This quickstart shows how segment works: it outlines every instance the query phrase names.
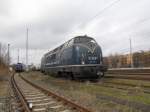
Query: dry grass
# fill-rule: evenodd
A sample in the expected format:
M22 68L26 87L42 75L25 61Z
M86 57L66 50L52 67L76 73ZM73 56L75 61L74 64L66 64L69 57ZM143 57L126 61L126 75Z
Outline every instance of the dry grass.
M8 74L8 69L6 67L2 66L0 66L0 75L4 75Z
M8 68L4 67L5 66L0 66L0 81L3 80L7 80L7 77L8 79L10 72L9 74Z
M8 95L8 82L6 81L0 81L0 97L3 97Z
M3 66L0 66L0 97L3 97L8 95L8 81L7 80L9 76L9 73L7 68Z

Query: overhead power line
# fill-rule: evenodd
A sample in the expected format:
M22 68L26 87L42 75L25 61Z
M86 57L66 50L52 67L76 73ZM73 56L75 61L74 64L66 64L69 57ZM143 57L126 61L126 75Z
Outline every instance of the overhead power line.
M114 1L105 7L101 10L95 15L88 20L89 22L93 20L97 17L104 13L104 12L116 4L122 0L114 0Z
M93 20L97 17L104 13L104 12L116 4L122 0L114 0L113 2L109 4L101 10L95 15L90 18L90 19L85 22L80 23L77 28L82 25L87 24ZM67 33L72 33L76 30L69 32Z
M26 65L28 65L28 27L26 30L27 31L26 34L27 32L26 37Z

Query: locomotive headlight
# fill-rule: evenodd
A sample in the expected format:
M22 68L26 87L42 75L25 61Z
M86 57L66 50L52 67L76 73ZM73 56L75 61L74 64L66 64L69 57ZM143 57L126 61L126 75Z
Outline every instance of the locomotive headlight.
M104 74L101 72L97 72L98 77L99 76L102 76Z
M85 62L83 61L80 63L85 64Z

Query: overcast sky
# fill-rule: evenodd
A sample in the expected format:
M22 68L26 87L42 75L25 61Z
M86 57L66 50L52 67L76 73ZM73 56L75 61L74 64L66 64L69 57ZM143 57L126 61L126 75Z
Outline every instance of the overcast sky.
M95 38L98 43L102 48L104 56L106 56L112 53L129 53L129 38L133 39L132 40L133 51L144 50L150 50L150 0L0 0L0 42L6 44L10 43L11 47L11 54L12 62L17 62L17 49L20 48L20 61L25 63L25 52L26 28L29 27L29 63L34 63L38 64L43 54L48 51L58 46L71 38L75 36L82 35L87 35Z

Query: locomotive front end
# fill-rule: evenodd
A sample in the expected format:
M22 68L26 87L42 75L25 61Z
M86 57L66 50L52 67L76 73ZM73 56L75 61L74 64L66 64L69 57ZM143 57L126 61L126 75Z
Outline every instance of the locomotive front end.
M84 36L85 37L81 36L83 37L76 37L74 41L75 49L75 57L74 57L76 65L80 65L79 66L75 68L78 69L74 72L77 74L79 74L75 76L82 78L97 78L102 77L104 76L104 72L106 71L104 66L103 65L102 52L100 47L94 39L90 37Z

